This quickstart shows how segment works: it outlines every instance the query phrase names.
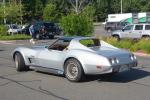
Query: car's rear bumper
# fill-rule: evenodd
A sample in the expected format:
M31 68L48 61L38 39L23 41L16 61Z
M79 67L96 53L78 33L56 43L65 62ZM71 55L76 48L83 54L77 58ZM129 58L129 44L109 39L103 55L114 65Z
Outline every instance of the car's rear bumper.
M126 64L121 64L110 66L101 66L101 68L97 68L93 66L89 66L89 68L87 65L88 69L85 73L86 74L96 75L100 74L104 74L116 72L121 72L129 70L133 67L136 67L138 65L137 61L133 61L135 62L131 62ZM124 68L125 67L127 68Z
M121 68L126 67L128 70L132 68L133 67L137 67L138 64L137 61L127 64L125 64L114 66L112 68L112 72L122 72L121 69ZM125 69L124 71L126 71Z

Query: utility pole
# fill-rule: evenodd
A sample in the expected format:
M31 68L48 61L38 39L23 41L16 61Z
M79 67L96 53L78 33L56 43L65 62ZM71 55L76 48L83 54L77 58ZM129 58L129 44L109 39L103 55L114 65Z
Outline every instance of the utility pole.
M121 1L121 15L123 13L122 8L122 2L123 4L122 0Z
M3 5L4 9L3 7L4 11L4 24L6 24L6 17L5 19L6 15L5 17L6 13L5 8L5 2L6 4L5 0L3 0Z

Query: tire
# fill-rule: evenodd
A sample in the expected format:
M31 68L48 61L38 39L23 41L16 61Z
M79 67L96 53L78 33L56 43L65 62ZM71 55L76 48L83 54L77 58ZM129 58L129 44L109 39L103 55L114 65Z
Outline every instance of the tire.
M49 39L54 39L54 35L49 35L49 37L48 35Z
M141 37L143 38L141 39L148 40L150 39L150 36L145 36L147 35Z
M70 59L66 61L64 68L65 72L65 77L70 81L74 82L78 82L82 80L84 76L84 72L82 66L79 61L73 58L70 58Z
M108 33L111 33L112 31L111 27L110 29L109 27L107 30Z
M29 66L26 66L23 58L21 54L20 53L16 53L15 56L14 60L15 62L16 70L19 71L25 71L29 70Z
M120 41L120 37L117 35L112 36L118 40L116 41Z

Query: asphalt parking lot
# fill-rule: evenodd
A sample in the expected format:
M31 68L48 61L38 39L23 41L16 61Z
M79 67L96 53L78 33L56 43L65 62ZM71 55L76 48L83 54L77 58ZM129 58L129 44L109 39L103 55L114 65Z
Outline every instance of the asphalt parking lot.
M87 80L83 82L79 83L73 83L68 81L68 80L61 76L54 75L43 73L36 72L32 70L27 72L16 72L14 64L11 59L11 51L15 48L19 46L33 46L29 43L29 39L24 41L16 41L12 42L10 41L4 42L0 41L0 100L149 100L150 98L150 58L138 57L139 63L138 67L133 69L133 70L127 72L121 73L111 77L106 75L92 76L87 76ZM43 43L50 43L54 40L51 40L47 41L37 41L38 44Z

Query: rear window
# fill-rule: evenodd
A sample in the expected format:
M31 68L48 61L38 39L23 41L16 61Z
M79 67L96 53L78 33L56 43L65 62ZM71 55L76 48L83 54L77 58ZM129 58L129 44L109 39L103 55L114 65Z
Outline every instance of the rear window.
M145 25L145 30L150 30L150 25Z
M135 30L143 30L143 25L136 25L135 28Z
M80 43L87 47L91 47L100 46L100 40L98 39L82 39L84 40L80 40Z

